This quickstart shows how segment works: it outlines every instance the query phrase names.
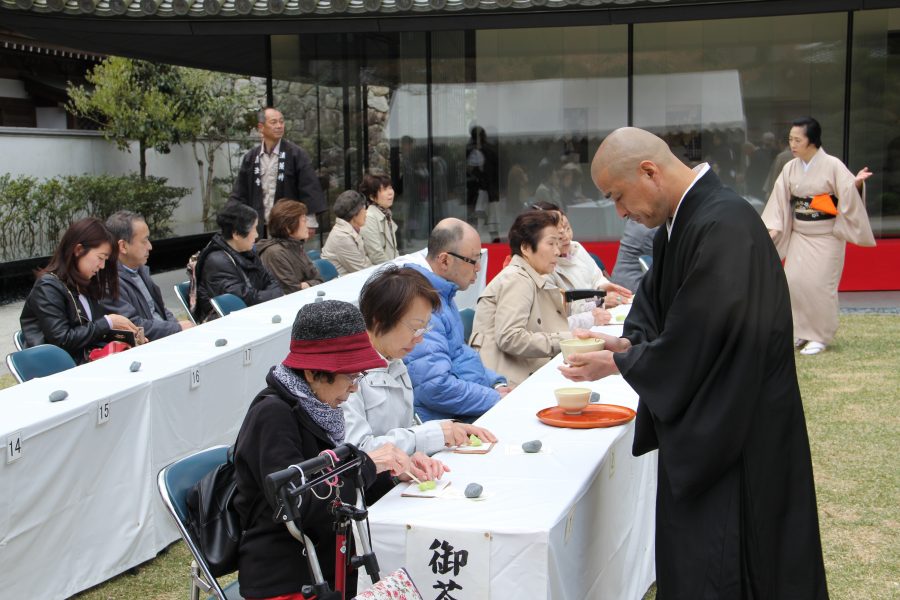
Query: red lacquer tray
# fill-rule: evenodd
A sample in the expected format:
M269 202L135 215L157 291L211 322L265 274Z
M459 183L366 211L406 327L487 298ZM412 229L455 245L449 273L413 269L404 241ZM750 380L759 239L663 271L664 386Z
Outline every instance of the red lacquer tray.
M557 427L582 429L588 428L611 427L627 423L635 418L636 412L629 408L621 406L604 404L590 404L579 414L567 414L558 406L549 407L539 411L536 416L545 424Z

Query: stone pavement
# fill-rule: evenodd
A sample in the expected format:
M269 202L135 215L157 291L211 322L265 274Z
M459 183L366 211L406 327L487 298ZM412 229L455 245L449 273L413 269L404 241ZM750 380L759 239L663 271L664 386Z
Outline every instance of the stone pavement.
M900 314L900 291L889 291L885 292L843 292L839 294L842 312L859 313L885 313ZM25 301L19 301L0 306L0 356L3 360L0 370L0 375L9 374L5 360L6 355L15 350L13 339L15 332L19 330L19 316ZM154 274L152 279L160 286L166 306L178 317L183 311L174 294L173 285L187 279L185 271L182 267L178 270Z

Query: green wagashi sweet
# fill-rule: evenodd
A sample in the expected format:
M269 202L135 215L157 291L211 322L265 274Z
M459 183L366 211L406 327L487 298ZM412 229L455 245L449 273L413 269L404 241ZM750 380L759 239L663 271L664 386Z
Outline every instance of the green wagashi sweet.
M436 482L432 480L427 481L419 482L418 487L420 491L427 491L431 490L436 489Z
M476 435L472 433L469 437L469 445L472 446L481 446L483 443L481 439Z

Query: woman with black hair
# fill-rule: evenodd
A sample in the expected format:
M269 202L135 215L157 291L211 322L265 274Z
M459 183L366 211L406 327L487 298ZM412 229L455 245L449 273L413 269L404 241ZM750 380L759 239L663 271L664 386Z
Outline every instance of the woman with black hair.
M118 299L118 276L117 262L118 246L113 236L99 219L89 217L73 223L65 232L48 265L38 273L39 277L27 298L19 320L27 348L47 343L58 346L69 352L77 365L88 361L89 350L105 345L107 335L112 329L125 330L137 333L138 329L128 318L117 314L106 314L100 302L104 292L114 299Z
M762 218L782 258L790 292L795 344L803 355L815 355L823 351L833 338L838 326L838 287L843 267L846 242L862 246L874 246L875 242L862 196L862 183L870 173L865 169L855 177L838 158L828 155L822 147L820 124L810 116L794 120L789 137L790 150L795 158L787 163L776 181Z
M256 211L246 205L236 201L230 201L217 214L216 221L220 228L198 258L195 270L197 285L197 305L195 317L199 321L209 320L214 314L210 300L218 295L230 293L242 299L248 307L283 295L280 284L267 270L254 250L254 244L258 236Z

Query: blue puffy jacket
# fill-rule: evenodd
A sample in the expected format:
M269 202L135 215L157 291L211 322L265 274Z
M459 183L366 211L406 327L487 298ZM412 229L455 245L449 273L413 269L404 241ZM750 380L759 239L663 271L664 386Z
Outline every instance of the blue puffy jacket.
M413 386L415 411L423 421L439 419L457 419L470 422L479 417L499 401L500 395L492 386L507 380L484 366L477 352L466 344L463 325L454 299L458 286L423 267L411 263L404 266L416 269L426 276L441 298L441 307L430 320L433 328L404 360L407 366Z

